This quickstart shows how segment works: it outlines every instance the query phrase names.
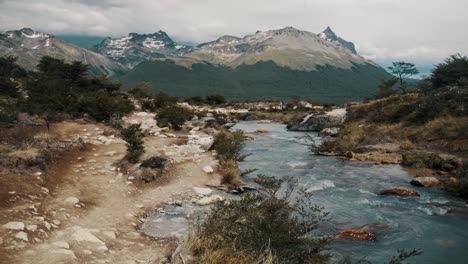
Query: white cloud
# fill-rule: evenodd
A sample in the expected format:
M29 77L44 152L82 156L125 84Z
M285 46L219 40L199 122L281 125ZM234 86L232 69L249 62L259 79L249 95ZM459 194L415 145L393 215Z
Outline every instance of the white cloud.
M253 33L257 30L265 30L290 26L317 33L329 25L343 38L354 42L357 46L358 52L377 61L389 61L397 59L412 60L416 63L431 63L439 61L448 55L458 52L468 55L468 34L461 33L468 27L468 17L465 13L468 8L468 1L464 0L290 0L239 0L235 1L219 0L160 0L154 1L136 0L0 0L0 31L28 27L56 34L81 34L111 36L119 36L126 35L130 32L148 33L162 29L178 40L193 42L205 42L226 34L240 36Z

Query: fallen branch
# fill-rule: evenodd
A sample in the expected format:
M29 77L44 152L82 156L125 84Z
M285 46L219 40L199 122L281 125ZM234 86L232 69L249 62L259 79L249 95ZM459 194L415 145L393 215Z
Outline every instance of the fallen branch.
M183 244L179 244L178 242L178 245L176 249L171 256L170 261L171 259L171 263L175 264L176 262L177 256L179 256L182 261L183 264L185 264L185 260L182 255L181 253L183 246Z

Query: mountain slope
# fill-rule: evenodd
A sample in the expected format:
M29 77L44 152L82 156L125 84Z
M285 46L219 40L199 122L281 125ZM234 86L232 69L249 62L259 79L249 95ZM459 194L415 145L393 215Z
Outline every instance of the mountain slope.
M123 72L123 67L111 61L106 57L86 49L81 48L67 43L59 39L52 35L35 31L26 27L20 30L8 31L0 35L0 54L7 56L11 55L18 58L17 63L21 66L28 70L35 70L38 63L43 56L50 56L58 59L62 59L67 62L76 61L81 61L91 66L90 70L92 74L103 74L111 76L117 75Z
M104 39L101 43L93 48L97 52L109 58L114 61L119 63L130 69L134 67L143 61L157 58L172 57L176 57L181 55L188 51L190 47L179 45L175 42L163 31L159 31L153 34L145 34L141 35L136 33L131 33L126 37L116 39L108 38Z
M364 59L352 51L340 43L326 39L306 31L301 31L291 27L287 27L279 30L259 31L253 35L249 35L242 38L227 36L221 37L215 41L202 44L192 51L184 55L184 56L230 67L236 67L243 64L247 64L252 65L260 61L274 61L277 65L297 70L311 71L316 70L319 65L323 66L328 65L339 68L349 69L355 64L374 64Z
M130 89L140 82L150 82L156 91L164 91L180 97L217 93L225 95L228 99L241 100L253 100L278 99L287 100L293 96L324 103L341 103L361 100L376 93L377 86L380 80L390 76L386 71L371 61L365 59L341 44L320 37L312 33L289 28L261 32L241 38L230 36L221 37L215 41L202 44L185 54L184 57L156 59L145 61L118 79L124 83L124 88Z
M160 59L162 60L149 61L141 63L125 75L118 78L124 85L124 89L131 89L141 82L147 82L151 84L154 92L164 91L172 95L184 98L197 95L222 94L230 100L283 100L288 101L292 97L296 96L319 103L343 103L355 101L359 101L376 93L376 87L382 78L388 78L388 74L382 69L369 64L355 64L351 70L327 66L318 66L317 71L300 71L279 66L271 61L258 63L251 65L244 64L235 68L190 60L180 59Z

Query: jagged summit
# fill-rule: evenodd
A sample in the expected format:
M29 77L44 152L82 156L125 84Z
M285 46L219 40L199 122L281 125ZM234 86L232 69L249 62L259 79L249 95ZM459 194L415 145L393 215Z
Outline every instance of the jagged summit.
M319 37L323 39L334 43L347 49L353 53L353 54L357 54L354 43L347 41L337 36L334 31L329 27L331 26L327 26L327 28L322 32L318 34Z
M93 49L98 52L123 65L127 68L132 68L143 61L158 58L177 56L184 54L189 47L177 44L176 42L172 40L166 32L160 30L151 34L145 34L131 33L126 37L116 38L114 39L109 37L105 39Z

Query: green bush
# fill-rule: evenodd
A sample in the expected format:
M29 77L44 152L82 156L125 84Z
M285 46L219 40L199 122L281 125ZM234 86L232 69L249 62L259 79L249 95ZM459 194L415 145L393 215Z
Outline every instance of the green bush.
M157 108L161 108L168 107L175 105L178 101L178 98L176 97L171 96L163 92L159 92L159 93L155 95L154 100L154 104Z
M0 98L0 122L11 123L15 121L17 117L19 112L17 106L16 100L10 98L6 98L4 99Z
M211 105L220 105L226 103L226 100L224 96L223 95L215 94L213 95L207 95L205 98L205 103Z
M319 222L327 219L327 213L322 212L322 209L312 204L311 193L300 192L296 201L291 201L291 195L294 190L296 183L289 179L276 179L272 177L259 176L258 183L262 188L260 192L245 195L239 200L231 200L227 202L218 202L212 208L205 222L198 227L189 239L190 248L200 263L315 263L327 263L330 256L325 252L328 244L328 238L319 238L310 234L317 228ZM280 193L280 189L286 191Z
M194 113L190 110L184 107L176 105L167 106L159 110L156 117L159 126L171 126L175 130L180 130L182 125L193 117Z
M168 159L164 157L158 156L154 156L145 160L141 163L140 167L146 168L159 169L163 169L166 165L168 161Z
M121 96L117 95L111 95L107 92L103 90L98 91L93 93L89 93L79 98L78 103L78 111L89 114L93 118L97 121L101 121L110 120L110 118L115 116L118 117L129 113L133 111L134 109L133 105L130 100L126 99Z
M213 145L211 149L216 150L218 159L228 161L226 160L242 161L247 155L241 155L241 151L243 144L245 140L243 132L240 130L238 130L233 132L223 131L215 135L214 141Z
M184 101L192 105L201 105L206 101L202 98L204 97L198 96L192 96L194 97L190 97L185 100Z
M1 77L0 78L0 97L4 96L6 97L10 97L14 98L18 97L19 93L17 88L17 84L16 83L11 81L9 78Z
M136 163L140 160L139 159L144 152L143 138L144 136L140 128L140 124L133 124L128 127L121 130L121 135L123 139L127 142L126 147L127 145L127 153L125 157L130 163Z

